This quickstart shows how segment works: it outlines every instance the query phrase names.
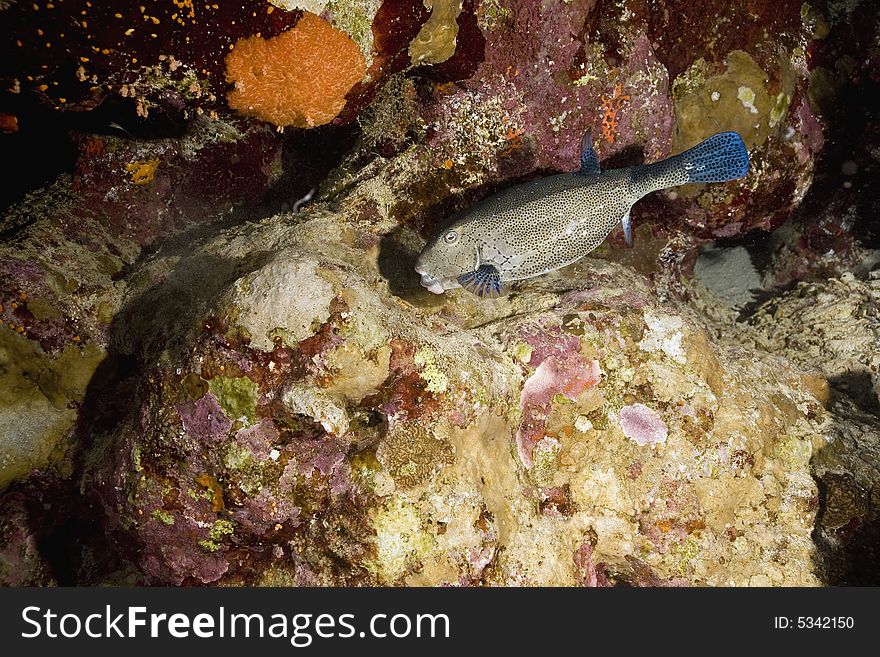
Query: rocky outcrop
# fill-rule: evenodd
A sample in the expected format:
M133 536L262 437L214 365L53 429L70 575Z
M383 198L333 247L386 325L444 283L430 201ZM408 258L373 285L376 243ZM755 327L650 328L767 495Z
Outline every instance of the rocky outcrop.
M344 215L318 208L302 216L280 215L222 234L186 251L159 251L136 276L114 325L115 357L135 358L147 370L96 394L129 401L118 423L96 433L84 484L99 495L109 525L152 582L318 582L328 584L575 584L590 570L603 582L642 581L649 572L660 582L687 584L817 584L810 534L819 499L808 465L820 432L822 382L762 352L716 346L684 306L661 302L646 280L626 267L589 259L565 271L522 285L505 299L485 302L460 290L439 301L423 291L395 295L391 289L405 286L380 272L384 241L364 240Z
M0 488L0 577L4 583L566 585L806 585L855 582L876 537L874 397L854 394L866 377L876 377L876 281L848 275L794 288L760 308L747 324L684 281L700 241L778 227L800 203L811 183L834 90L808 64L830 29L819 10L758 2L748 11L728 5L669 2L662 13L645 4L497 2L358 2L278 3L263 39L270 40L312 10L358 46L370 79L332 96L336 124L358 120L359 131L328 126L281 137L272 126L228 115L219 86L224 62L212 59L202 87L180 90L167 56L151 77L139 70L124 91L185 119L150 142L136 138L150 123L112 127L116 135L79 134L76 170L7 212L0 229ZM744 181L659 194L636 207L636 249L622 250L616 234L595 255L563 270L517 285L499 300L481 300L459 290L435 297L419 286L413 258L441 218L518 179L577 168L580 136L590 129L605 167L653 161L727 128L743 133L753 167ZM833 223L830 209L820 223L803 222L808 243L794 248L775 279L749 258L752 278L787 283L828 240L851 245L860 237ZM100 523L113 547L90 525L87 533L40 520L45 510ZM328 143L340 149L342 163L326 176ZM731 300L747 305L750 290L733 284ZM687 36L665 17L681 14ZM145 83L178 91L150 95ZM309 204L296 199L321 182ZM59 569L60 553L76 562ZM65 550L47 549L62 536Z

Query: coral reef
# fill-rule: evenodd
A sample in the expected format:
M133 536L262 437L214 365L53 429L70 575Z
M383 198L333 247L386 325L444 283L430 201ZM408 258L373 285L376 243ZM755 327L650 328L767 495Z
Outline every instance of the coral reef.
M33 522L35 515L30 507L34 505L35 500L25 491L11 490L4 492L0 498L0 585L9 586L44 586L57 584L40 550L40 543L44 533Z
M62 176L43 169L47 186L20 199L0 218L0 580L3 584L764 586L877 583L879 431L877 194L870 191L880 153L870 91L877 88L879 18L862 3L729 3L485 0L355 0L243 2L217 6L148 2L122 9L69 0L63 4L19 3L0 8L0 144L30 143L47 125L46 143L70 143ZM590 130L605 168L654 161L730 128L742 133L753 167L744 181L658 193L635 207L635 248L623 249L618 234L586 260L511 287L500 299L482 300L461 290L429 295L413 271L415 256L443 219L514 181L578 168L581 136Z
M879 540L878 527L880 520L880 469L880 433L876 415L861 410L844 395L832 402L827 420L827 434L831 441L815 454L813 465L823 502L816 523L815 537L822 556L823 579L832 585L876 585L876 553Z
M79 137L79 157L73 177L63 177L6 214L0 223L5 239L0 246L0 380L0 488L34 469L52 464L69 474L73 432L81 410L90 406L86 393L93 380L126 365L122 362L105 360L112 336L111 327L127 286L120 273L135 263L145 247L195 224L216 221L235 207L243 209L260 201L280 173L280 146L268 128L205 120L198 120L184 137L143 142L109 136L83 135Z
M758 330L760 346L772 352L783 354L792 361L806 368L819 368L832 384L843 389L861 405L869 410L880 411L880 274L874 272L867 281L858 280L850 273L823 283L801 283L792 291L776 297L759 308L748 322Z
M99 496L110 527L152 582L263 582L282 573L334 584L574 584L581 579L574 555L591 535L591 561L606 581L621 582L646 577L693 584L816 584L810 535L818 495L808 467L814 444L823 441L813 387L798 370L773 357L712 345L686 310L660 305L647 282L628 268L592 260L580 264L579 286L556 274L530 283L517 294L493 305L477 304L464 292L453 293L442 311L394 301L377 271L377 248L351 242L343 215L317 209L301 218L281 215L220 234L185 255L157 253L127 292L127 313L136 317L145 303L161 314L183 294L188 310L168 339L175 349L144 339L134 356L147 368L142 378L117 380L105 396L131 400L119 423L98 435L84 480ZM224 294L209 297L198 283L217 259L242 263L217 282ZM253 289L284 291L295 283L301 294L255 302ZM143 287L156 280L190 280L189 286ZM156 365L154 349L163 349L165 364Z
M259 33L265 38L274 36L296 23L302 12L289 12L259 0L230 3L197 5L190 1L168 2L149 0L127 7L115 7L79 0L71 0L61 3L17 3L4 12L3 36L0 45L3 61L0 77L4 89L17 88L19 93L33 93L58 110L81 110L95 107L110 94L136 99L142 114L159 105L167 105L173 99L192 108L215 109L223 93L224 58L237 40Z

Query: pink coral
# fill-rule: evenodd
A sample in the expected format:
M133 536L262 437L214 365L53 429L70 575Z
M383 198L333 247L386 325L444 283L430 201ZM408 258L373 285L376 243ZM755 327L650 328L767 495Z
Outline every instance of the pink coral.
M253 454L258 458L262 460L269 458L273 444L279 440L279 433L274 423L271 420L265 419L258 424L250 427L240 429L236 434L236 441L248 447Z
M641 446L666 442L668 431L664 422L653 410L641 403L637 403L630 406L623 407L620 412L620 425L625 435Z
M523 410L523 420L517 433L517 445L519 456L526 467L531 467L533 448L542 438L547 415L554 396L560 394L573 401L586 389L597 384L600 380L601 372L598 361L594 360L585 362L578 354L570 354L564 357L550 356L543 361L525 383L521 395L521 406Z
M527 324L519 327L516 332L517 336L529 345L532 349L528 363L531 367L538 367L550 356L563 357L580 352L580 339L575 335L565 332L559 327L545 328L539 325L531 325Z
M574 553L573 558L580 586L588 587L607 587L611 586L606 573L605 563L593 563L593 546L588 542L584 542Z

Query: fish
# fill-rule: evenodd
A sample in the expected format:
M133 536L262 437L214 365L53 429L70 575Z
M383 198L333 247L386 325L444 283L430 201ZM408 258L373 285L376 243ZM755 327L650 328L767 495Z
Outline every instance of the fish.
M691 148L658 162L602 171L589 130L582 138L579 171L548 176L508 188L485 199L473 207L451 216L417 257L415 270L421 277L421 285L432 293L441 294L448 290L462 288L482 298L495 298L505 293L507 283L539 276L574 263L598 247L618 224L622 224L626 244L632 245L631 209L636 202L652 192L689 183L721 183L743 178L749 171L749 153L740 135L734 131L717 133Z

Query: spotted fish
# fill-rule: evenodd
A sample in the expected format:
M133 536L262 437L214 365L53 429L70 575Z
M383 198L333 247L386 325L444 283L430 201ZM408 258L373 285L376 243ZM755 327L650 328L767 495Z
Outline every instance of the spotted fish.
M578 172L550 176L515 186L487 198L474 207L452 217L420 254L416 266L423 286L435 294L460 287L483 297L494 297L503 293L505 283L535 277L571 264L597 248L618 223L622 223L626 242L632 244L630 211L634 203L651 192L687 183L724 182L744 177L749 169L749 154L740 136L735 131L715 134L689 150L652 164L602 171L589 132L584 136L581 146L581 166Z

